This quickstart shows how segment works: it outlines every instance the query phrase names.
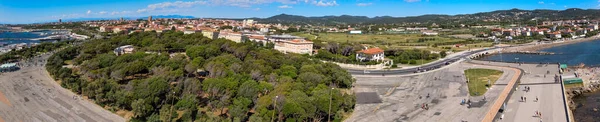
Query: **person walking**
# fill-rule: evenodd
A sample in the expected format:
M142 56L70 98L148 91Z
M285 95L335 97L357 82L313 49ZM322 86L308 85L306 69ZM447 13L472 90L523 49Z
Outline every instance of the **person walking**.
M526 97L524 97L524 101L526 102Z
M539 100L537 96L536 97L535 102L538 102Z
M524 100L522 95L521 98L521 102L525 101Z

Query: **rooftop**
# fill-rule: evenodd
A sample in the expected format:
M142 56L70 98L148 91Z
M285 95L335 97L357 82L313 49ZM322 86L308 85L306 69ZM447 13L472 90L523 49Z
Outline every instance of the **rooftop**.
M375 48L371 48L364 50L358 51L358 53L371 54L371 55L373 54L377 54L382 53L385 51L377 47Z

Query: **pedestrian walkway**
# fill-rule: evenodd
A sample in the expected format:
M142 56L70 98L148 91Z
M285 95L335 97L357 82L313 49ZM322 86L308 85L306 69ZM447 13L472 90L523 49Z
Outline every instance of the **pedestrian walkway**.
M558 74L558 65L554 64L521 64L505 63L482 61L473 61L473 62L492 65L516 67L523 69L526 73L521 79L519 85L510 98L507 103L504 112L499 114L504 118L496 120L500 122L538 122L542 120L545 122L566 122L567 120L566 108L564 104L564 100L562 98L562 92L560 83L556 82L554 78L555 74ZM536 115L537 110L543 116Z

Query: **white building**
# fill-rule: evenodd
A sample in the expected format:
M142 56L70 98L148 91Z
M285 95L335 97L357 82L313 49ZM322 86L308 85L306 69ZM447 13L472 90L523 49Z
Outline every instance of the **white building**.
M432 36L438 35L438 32L430 31L423 31L422 33L423 35Z
M383 61L385 57L384 52L385 51L379 48L369 48L371 49L366 49L359 51L357 51L356 58L357 60L362 61Z
M353 34L362 34L362 31L360 30L352 30L348 33Z
M267 33L269 32L269 28L260 28L260 32Z
M126 46L122 46L114 49L114 51L113 51L117 56L130 53L133 53L134 49L135 48L131 45L124 45Z

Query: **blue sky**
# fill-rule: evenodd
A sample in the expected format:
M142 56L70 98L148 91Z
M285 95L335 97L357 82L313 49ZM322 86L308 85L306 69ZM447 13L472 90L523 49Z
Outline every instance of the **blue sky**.
M600 0L483 0L0 0L0 23L7 23L12 24L57 21L58 19L89 18L141 17L151 15L165 15L169 14L188 15L199 17L221 17L234 18L257 17L268 17L282 13L289 14L308 16L341 15L345 14L350 15L356 15L373 17L376 16L393 16L397 17L410 16L414 16L426 14L465 14L515 8L531 10L534 9L545 9L562 10L569 8L599 9Z

